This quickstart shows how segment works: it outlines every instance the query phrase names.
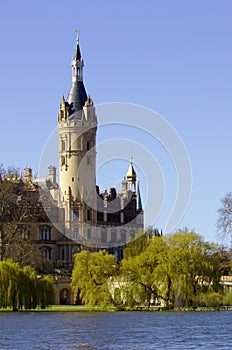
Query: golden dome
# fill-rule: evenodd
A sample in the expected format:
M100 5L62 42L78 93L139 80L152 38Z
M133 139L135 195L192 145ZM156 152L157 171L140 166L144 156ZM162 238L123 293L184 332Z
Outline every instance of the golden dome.
M127 174L127 179L128 181L132 181L135 182L136 180L136 173L133 167L132 156L130 159L130 164Z

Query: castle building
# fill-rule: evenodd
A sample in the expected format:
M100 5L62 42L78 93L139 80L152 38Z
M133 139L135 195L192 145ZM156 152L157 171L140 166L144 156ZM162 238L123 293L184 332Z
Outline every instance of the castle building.
M58 134L59 170L51 165L48 170L48 177L44 180L33 178L31 168L24 168L24 181L21 176L17 181L23 182L28 192L36 194L37 202L43 205L43 214L38 215L38 220L30 226L31 234L36 245L40 247L43 257L54 262L62 261L68 266L72 266L73 255L84 249L95 251L102 249L114 254L117 259L122 259L124 246L129 239L133 239L139 230L143 230L144 224L144 218L138 178L131 157L128 171L122 181L122 188L119 194L115 188L105 189L102 193L96 183L96 148L97 116L93 101L86 91L83 81L83 74L84 64L81 53L78 36L77 36L74 56L71 64L72 74L71 88L66 99L62 96L58 114ZM56 181L57 169L59 173L59 185Z

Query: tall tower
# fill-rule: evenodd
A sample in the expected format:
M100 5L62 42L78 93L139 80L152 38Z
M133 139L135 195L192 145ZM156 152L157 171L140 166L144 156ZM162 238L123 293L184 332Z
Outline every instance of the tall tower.
M67 99L63 97L59 108L58 121L59 147L59 163L60 185L60 205L64 210L65 232L71 238L76 238L90 236L92 235L92 229L96 224L95 200L96 196L96 150L95 152L96 141L97 119L92 99L87 95L83 81L83 71L84 63L81 54L79 43L79 38L77 32L75 53L71 64L72 68L72 84Z

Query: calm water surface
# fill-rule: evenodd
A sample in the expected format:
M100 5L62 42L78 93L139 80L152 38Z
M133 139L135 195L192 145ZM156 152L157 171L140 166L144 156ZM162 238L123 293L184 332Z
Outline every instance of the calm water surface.
M232 312L175 312L171 313L149 312L83 313L61 312L57 313L53 312L33 313L0 313L0 350L10 349L25 350L39 349L44 350L55 350L100 349L140 349L144 350L155 349L232 349Z

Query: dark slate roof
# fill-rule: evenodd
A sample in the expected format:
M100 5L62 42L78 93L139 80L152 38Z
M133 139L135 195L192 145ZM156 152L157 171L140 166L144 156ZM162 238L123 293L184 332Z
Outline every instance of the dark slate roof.
M70 106L69 113L71 115L76 112L82 109L87 99L87 96L86 91L84 86L83 81L77 81L73 82L68 95L67 100Z
M142 203L140 191L139 184L138 182L137 189L137 208L138 210L142 210Z
M81 58L81 54L79 45L77 42L76 50L74 56L74 60L80 60Z

